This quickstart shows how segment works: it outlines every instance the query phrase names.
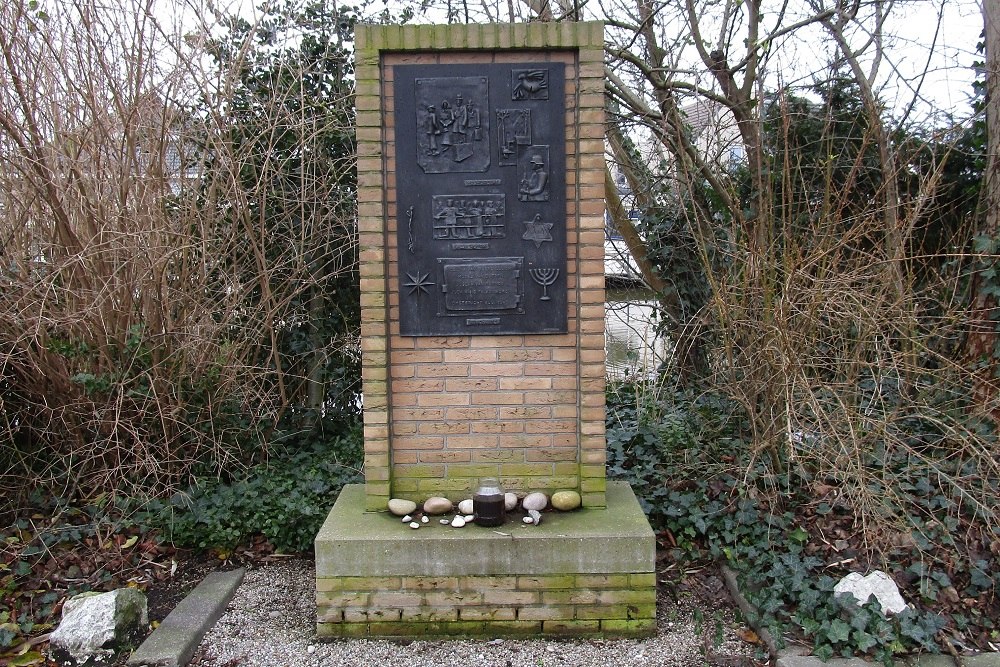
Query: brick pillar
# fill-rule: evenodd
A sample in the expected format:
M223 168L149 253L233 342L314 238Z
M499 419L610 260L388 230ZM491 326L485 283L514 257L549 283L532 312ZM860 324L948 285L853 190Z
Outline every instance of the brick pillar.
M468 496L480 476L498 476L507 490L579 490L587 507L605 507L604 204L604 126L603 23L590 22L429 26L358 26L356 36L358 173L365 451L365 492L367 509L382 510L390 496L421 500L434 494L458 500ZM393 98L396 66L550 62L565 72L566 333L459 336L400 336L395 125Z

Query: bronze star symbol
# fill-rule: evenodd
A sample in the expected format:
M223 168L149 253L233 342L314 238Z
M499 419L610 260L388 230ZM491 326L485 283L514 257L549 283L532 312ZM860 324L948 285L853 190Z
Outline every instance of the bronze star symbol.
M429 273L422 273L418 271L415 273L406 273L408 279L409 277L409 282L404 283L404 286L410 288L409 293L411 295L415 294L419 297L420 292L429 294L429 286L435 285L435 283L428 281Z
M527 229L522 236L522 239L535 242L536 248L540 248L541 244L546 241L553 241L550 231L554 224L541 221L540 215L536 215L533 220L524 222Z

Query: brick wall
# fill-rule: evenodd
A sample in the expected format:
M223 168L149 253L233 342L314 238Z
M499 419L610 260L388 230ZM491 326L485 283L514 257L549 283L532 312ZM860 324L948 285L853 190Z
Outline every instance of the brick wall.
M367 508L382 509L390 496L420 500L431 495L465 498L481 476L499 476L505 488L520 490L578 489L587 507L605 506L604 451L604 286L603 25L598 23L534 23L528 24L468 26L360 26L356 34L359 213L361 256L363 376L365 401L365 463ZM405 337L399 335L396 255L395 160L392 87L394 64L554 61L566 65L566 158L568 333L556 335Z
M334 637L463 635L478 636L498 632L507 635L525 634L633 636L653 633L655 629L655 575L651 572L634 574L346 577L317 579L317 616L319 636Z

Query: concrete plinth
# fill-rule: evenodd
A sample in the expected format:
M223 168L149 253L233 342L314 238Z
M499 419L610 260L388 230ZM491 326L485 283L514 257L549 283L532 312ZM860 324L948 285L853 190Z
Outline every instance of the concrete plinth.
M365 512L365 491L362 485L346 486L316 538L317 604L317 634L328 637L389 637L520 636L536 634L582 636L645 636L655 632L655 539L652 531L628 484L608 482L606 508L546 513L540 526L524 525L516 514L502 528L484 528L472 525L457 530L435 520L414 531L388 513Z

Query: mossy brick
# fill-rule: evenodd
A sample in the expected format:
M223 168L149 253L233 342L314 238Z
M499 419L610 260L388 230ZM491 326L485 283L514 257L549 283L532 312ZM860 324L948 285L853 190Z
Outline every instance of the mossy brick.
M427 591L425 594L426 604L433 606L474 606L483 604L484 596L486 593L474 590L460 590L456 591Z
M535 591L502 590L491 589L483 591L482 598L483 603L489 605L514 607L538 604L540 600L540 593Z
M553 576L522 576L518 577L517 586L518 590L544 590L567 589L574 587L575 583L575 579L574 575L555 575Z
M388 481L390 477L389 469L381 467L366 467L365 472L365 477L366 483L381 481Z
M369 605L370 593L366 591L352 591L342 590L317 593L317 604L321 604L333 608L364 607Z
M317 593L321 593L333 591L339 591L344 589L344 577L323 577L321 578L317 578L316 585Z
M435 577L418 576L414 577L402 577L400 587L406 590L417 590L424 591L429 590L460 589L460 577Z
M453 607L428 607L410 608L405 608L401 610L401 620L404 622L410 621L433 622L459 621L459 615L458 609Z
M494 464L448 464L448 474L451 475L465 478L474 477L482 477L497 476L498 472L498 466Z
M520 607L517 611L517 616L519 620L536 620L540 621L559 620L570 620L575 618L575 608L569 605L563 606L539 605L541 606Z
M581 478L590 479L598 478L605 479L606 470L604 466L592 465L583 465L579 467L579 473Z
M582 493L582 503L585 508L606 508L607 506L606 494L602 493Z
M606 490L606 481L604 477L598 478L586 478L581 481L581 491L584 493L599 493Z
M399 621L401 618L401 610L397 608L362 607L364 608L344 608L344 622L348 623L367 622L384 622Z
M486 627L483 622L475 621L459 621L445 622L421 622L417 621L393 623L369 623L369 631L372 636L389 637L411 637L416 636L439 637L470 636L479 636L485 633Z
M460 586L462 589L483 590L493 589L506 590L513 590L516 588L517 576L474 576L472 577L462 577Z
M477 621L495 621L499 620L510 621L516 620L516 609L508 607L504 608L493 606L478 606L476 607L463 607L458 610L460 620Z
M444 477L445 473L445 464L410 464L403 466L397 466L397 470L398 474L407 478L433 478L435 479Z
M422 478L418 480L418 491L422 493L431 494L442 494L447 496L459 492L468 492L470 488L471 483L469 479L424 479Z
M590 589L623 589L629 587L629 575L625 574L602 574L598 575L577 575L575 579L575 585L577 588Z
M321 622L317 624L317 636L320 638L359 638L369 636L370 630L368 622L360 623L325 623Z
M592 620L581 620L575 619L569 620L558 619L554 620L544 620L542 624L542 633L561 636L577 636L596 635L600 630L600 621Z
M600 627L602 632L608 636L639 637L651 636L655 634L656 628L655 619L651 618L642 618L638 619L627 620L615 619L605 619L600 621Z
M551 605L581 605L596 604L598 600L598 591L591 590L571 589L562 591L545 591L541 593L541 600L542 604Z
M602 604L655 604L656 593L655 589L649 588L650 589L634 590L601 591L598 601Z
M343 622L343 609L333 609L317 606L317 617L318 623L334 623L338 624Z
M418 479L395 478L392 482L393 492L396 495L411 494L415 494L419 492Z
M576 610L576 618L592 620L614 619L627 620L655 617L656 604L632 605L608 605L598 604L596 605L577 605Z
M402 580L399 576L347 576L338 578L342 585L341 590L358 591L380 591L397 590L401 588Z
M553 473L553 463L505 463L500 465L500 473L502 477L532 477L551 476Z
M553 466L553 472L557 475L574 475L581 471L581 466L575 462L556 462Z
M645 573L631 573L629 576L629 587L634 589L647 588L655 588L657 583L655 572L647 572Z
M371 593L370 604L374 606L385 607L417 607L425 604L424 594L418 592L394 591L380 591Z

